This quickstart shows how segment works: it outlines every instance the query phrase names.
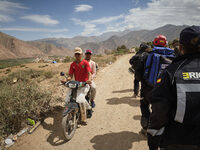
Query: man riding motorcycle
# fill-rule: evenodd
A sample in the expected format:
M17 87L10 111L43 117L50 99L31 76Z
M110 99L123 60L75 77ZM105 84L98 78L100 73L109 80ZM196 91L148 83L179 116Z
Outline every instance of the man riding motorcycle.
M75 61L70 65L69 73L68 74L68 78L64 80L60 81L63 83L66 83L64 82L72 80L73 76L75 79L75 81L84 82L88 83L87 84L87 85L83 87L78 89L77 92L76 102L79 103L83 103L85 108L86 108L91 115L92 112L91 107L88 102L85 98L85 97L89 91L91 82L91 70L89 64L86 60L82 59L83 53L81 48L77 47L74 50ZM66 97L66 102L67 104L70 100L71 90L69 90Z
M94 101L96 94L96 86L94 82L94 79L96 75L96 64L95 62L91 60L92 52L92 51L88 49L87 51L86 49L85 56L85 60L87 60L90 66L91 70L92 77L91 75L92 82L90 86L91 96L91 105L93 109L95 107L95 103Z

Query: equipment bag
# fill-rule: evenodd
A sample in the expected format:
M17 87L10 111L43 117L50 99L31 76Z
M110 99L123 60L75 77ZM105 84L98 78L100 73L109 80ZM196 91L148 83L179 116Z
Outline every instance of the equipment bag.
M154 47L152 51L147 58L145 65L145 67L144 78L148 85L153 86L157 83L157 80L160 76L163 71L172 61L175 57L174 52L175 51L169 48L163 47Z

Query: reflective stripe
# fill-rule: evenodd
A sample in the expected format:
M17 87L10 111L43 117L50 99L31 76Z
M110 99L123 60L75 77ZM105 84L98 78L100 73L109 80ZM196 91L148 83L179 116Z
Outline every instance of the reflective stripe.
M183 123L184 118L185 114L186 106L186 93L189 92L200 92L200 84L178 84L176 85L177 87L177 108L176 112L175 121L180 122L178 123Z
M162 135L164 133L165 127L164 127L159 130L151 129L147 129L147 132L153 136L154 136Z

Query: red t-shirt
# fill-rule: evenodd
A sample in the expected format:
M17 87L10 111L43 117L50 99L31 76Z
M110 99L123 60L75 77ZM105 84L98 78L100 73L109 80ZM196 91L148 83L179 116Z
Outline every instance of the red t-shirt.
M76 81L82 82L86 82L89 78L88 73L92 71L91 70L89 64L86 60L83 59L78 65L76 62L74 62L70 65L69 74L70 75L74 75Z

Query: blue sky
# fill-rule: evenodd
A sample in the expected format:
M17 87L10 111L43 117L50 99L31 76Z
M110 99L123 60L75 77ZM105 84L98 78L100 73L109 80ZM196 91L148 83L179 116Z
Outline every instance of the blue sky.
M16 37L23 40L32 40L53 37L59 38L62 37L71 37L79 35L85 36L98 35L106 32L117 31L122 31L128 29L134 30L147 29L154 29L167 24L184 25L182 24L193 25L200 25L200 0L175 0L171 1L167 0L99 0L0 0L0 31Z

